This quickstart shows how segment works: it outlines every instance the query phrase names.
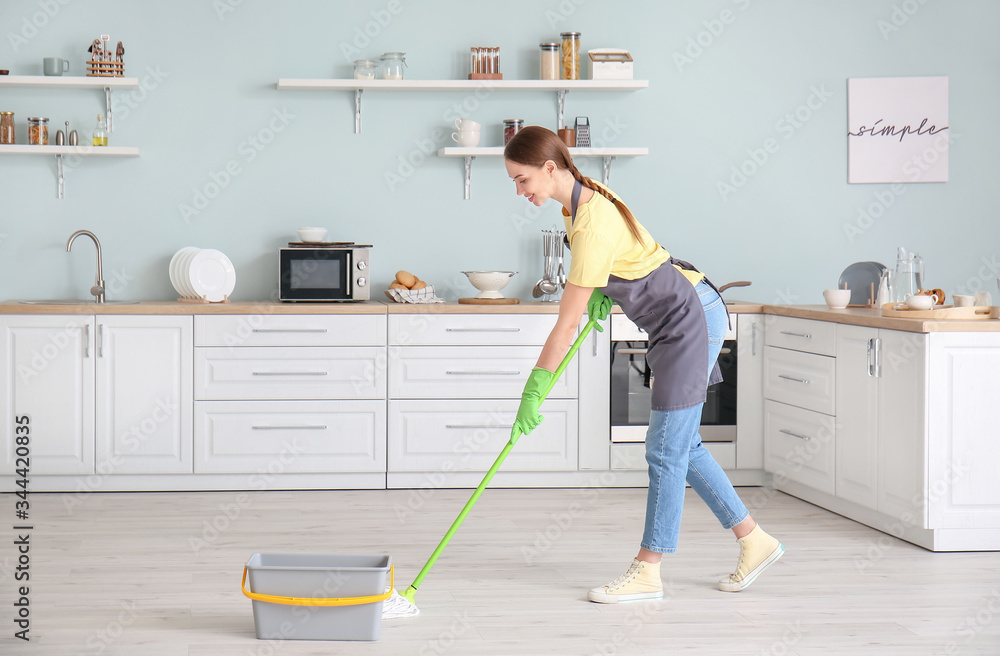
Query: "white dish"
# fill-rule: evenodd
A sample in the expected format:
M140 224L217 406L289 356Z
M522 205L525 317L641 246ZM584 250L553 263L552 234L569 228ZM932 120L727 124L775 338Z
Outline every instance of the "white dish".
M181 257L189 252L199 250L195 247L184 247L176 252L171 259L168 270L170 282L179 295L184 296L180 282L179 268Z
M203 298L210 302L220 302L225 300L234 289L236 280L235 269L228 257L216 249L203 249L194 255L189 264L188 279L196 298Z
M328 231L327 228L311 227L297 229L297 233L301 241L305 243L313 243L322 242L326 236Z
M190 284L189 275L191 259L202 250L198 248L194 248L181 256L178 266L177 273L178 282L180 283L180 290L183 298L195 298L196 296L194 289Z

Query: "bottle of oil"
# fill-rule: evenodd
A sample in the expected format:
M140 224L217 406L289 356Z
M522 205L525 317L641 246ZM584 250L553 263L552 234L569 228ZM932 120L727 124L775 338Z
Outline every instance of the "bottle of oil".
M104 120L103 114L98 114L98 120L95 128L92 134L92 146L107 146L108 142L107 129Z

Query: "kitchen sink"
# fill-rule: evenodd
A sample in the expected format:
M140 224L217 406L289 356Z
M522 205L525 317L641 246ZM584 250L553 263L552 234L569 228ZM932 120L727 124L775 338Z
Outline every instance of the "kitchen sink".
M18 302L22 304L43 305L119 305L138 304L140 301L118 300L107 300L102 303L98 303L92 299L90 300L21 300Z

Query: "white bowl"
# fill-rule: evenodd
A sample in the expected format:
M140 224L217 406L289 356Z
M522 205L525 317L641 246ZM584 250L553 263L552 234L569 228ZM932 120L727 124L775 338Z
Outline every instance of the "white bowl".
M851 295L851 290L847 289L826 289L823 293L826 303L830 309L842 309L846 308L850 301Z
M307 228L301 228L296 231L301 241L308 243L322 242L328 233L326 228L309 227Z
M472 285L481 291L475 298L496 299L505 298L499 291L505 287L516 272L510 271L462 271L469 279Z

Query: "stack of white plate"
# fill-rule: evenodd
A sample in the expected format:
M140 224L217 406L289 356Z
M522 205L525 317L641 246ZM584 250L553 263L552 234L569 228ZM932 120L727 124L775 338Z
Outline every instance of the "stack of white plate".
M171 283L182 299L212 302L221 302L227 300L235 287L236 277L235 270L229 258L218 250L193 247L185 247L176 252L169 263L169 275Z

